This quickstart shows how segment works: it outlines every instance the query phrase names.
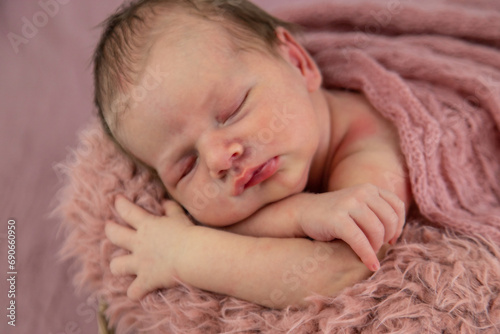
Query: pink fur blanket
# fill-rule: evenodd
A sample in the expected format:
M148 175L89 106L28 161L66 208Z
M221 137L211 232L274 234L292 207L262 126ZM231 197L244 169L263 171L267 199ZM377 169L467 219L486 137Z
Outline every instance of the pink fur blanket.
M133 279L113 277L109 269L110 258L120 252L104 237L104 220L118 218L112 204L116 194L124 194L153 213L161 213L159 202L165 191L146 171L137 168L112 145L96 121L80 135L81 144L61 167L67 182L60 194L59 212L67 238L61 255L75 260L80 265L74 281L79 288L85 287L108 303L107 315L110 324L120 333L148 332L153 333L212 333L269 332L309 333L320 332L343 333L422 333L494 333L500 330L500 3L495 0L467 1L339 0L282 12L279 16L305 26L304 43L323 70L325 87L348 88L362 91L374 106L398 128L403 152L408 164L413 194L416 202L401 239L389 252L379 271L366 281L345 290L337 297L313 297L311 306L306 309L271 310L230 297L214 294L183 285L151 294L139 303L126 298L126 289Z

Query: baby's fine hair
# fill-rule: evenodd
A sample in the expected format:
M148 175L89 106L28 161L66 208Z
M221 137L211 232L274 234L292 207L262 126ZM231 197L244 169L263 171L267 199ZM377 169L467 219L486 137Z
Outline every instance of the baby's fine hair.
M127 99L120 98L127 95L128 91L144 70L144 63L149 51L159 34L169 28L182 28L182 20L176 20L176 14L180 11L222 24L230 33L235 43L243 49L255 46L266 49L272 53L279 41L274 30L280 26L294 32L295 26L274 17L247 0L136 0L123 5L103 23L104 31L96 48L93 59L94 67L94 101L100 118L106 132L114 139L111 131L117 121L117 113L126 110L128 106Z

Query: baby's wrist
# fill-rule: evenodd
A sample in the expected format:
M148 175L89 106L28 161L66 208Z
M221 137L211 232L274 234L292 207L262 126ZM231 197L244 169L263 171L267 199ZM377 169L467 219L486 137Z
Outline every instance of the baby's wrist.
M315 195L308 193L300 193L290 197L285 200L288 201L287 205L286 210L291 213L291 218L293 229L293 233L294 237L308 237L304 232L303 224L307 224L308 220L307 209L309 206L308 201Z

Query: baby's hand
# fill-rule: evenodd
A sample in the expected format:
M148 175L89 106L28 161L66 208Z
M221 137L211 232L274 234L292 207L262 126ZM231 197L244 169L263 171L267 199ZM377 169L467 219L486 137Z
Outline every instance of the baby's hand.
M111 272L115 275L136 275L135 279L128 289L127 293L128 297L134 300L138 300L148 293L159 288L167 288L175 285L176 269L176 263L183 246L183 233L188 227L193 225L180 206L175 201L165 201L163 205L165 212L165 216L156 216L151 214L122 197L118 197L114 204L119 214L133 229L128 228L111 221L107 222L105 229L106 235L112 243L131 252L131 254L113 258L110 264Z
M304 209L299 217L299 222L304 234L318 241L330 241L334 239L342 239L348 244L370 270L375 271L380 267L379 261L376 254L384 243L395 243L401 233L405 220L405 210L404 203L393 193L370 184L365 184L332 192L317 194L308 194Z

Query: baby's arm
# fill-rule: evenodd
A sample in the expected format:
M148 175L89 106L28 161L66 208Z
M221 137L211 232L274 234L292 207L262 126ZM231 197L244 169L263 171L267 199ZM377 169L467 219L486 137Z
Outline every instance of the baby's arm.
M385 242L394 243L400 235L404 224L406 211L409 206L411 199L409 183L403 162L397 154L397 150L392 142L387 145L381 145L375 149L371 147L347 154L336 163L328 182L328 192L319 194L303 193L291 196L281 201L268 205L246 220L224 229L236 233L257 236L282 237L299 237L308 236L316 240L325 241L339 238L347 242L371 270L376 270L379 264L376 253Z
M404 205L395 194L370 184L363 184L335 191L317 194L305 193L300 193L268 206L262 209L244 222L224 228L228 231L246 235L276 237L309 237L318 241L328 241L340 239L346 242L370 270L375 271L379 269L379 262L377 254L383 244L397 239L401 233L405 217Z
M199 288L218 293L230 295L266 306L279 308L294 304L305 304L304 298L315 293L322 295L334 295L344 288L365 279L370 273L347 244L341 241L325 243L301 238L289 239L255 238L195 225L190 222L180 206L170 200L165 203L166 215L161 217L154 216L125 200L117 199L117 209L120 214L134 229L127 228L111 222L106 225L106 234L113 243L130 251L131 254L114 258L111 263L111 271L117 275L138 275L127 291L130 298L138 299L154 289L175 286L175 279Z

